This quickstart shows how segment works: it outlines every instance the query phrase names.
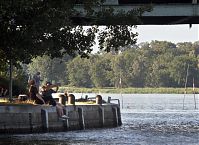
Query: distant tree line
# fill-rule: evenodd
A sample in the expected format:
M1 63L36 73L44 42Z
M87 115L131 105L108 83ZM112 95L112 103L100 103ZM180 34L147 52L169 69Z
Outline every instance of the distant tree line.
M149 43L147 42L131 46L127 46L119 50L122 51L112 51L109 53L105 53L101 51L96 54L91 54L89 59L87 58L82 58L79 56L72 58L66 54L62 59L50 59L50 57L45 55L42 57L40 56L32 60L32 62L26 67L27 74L32 75L37 71L41 71L41 76L44 81L51 81L55 83L60 83L63 85L68 85L78 87L185 87L186 75L187 77L187 86L192 86L194 81L196 87L199 86L199 61L198 57L199 53L199 42L192 43L190 42L186 42L174 44L175 43L164 41L153 41Z

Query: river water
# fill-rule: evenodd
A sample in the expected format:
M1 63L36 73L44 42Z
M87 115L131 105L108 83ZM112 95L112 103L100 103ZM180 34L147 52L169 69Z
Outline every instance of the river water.
M101 94L105 101L109 96L114 99L120 99L122 121L123 125L119 127L114 128L82 130L78 131L59 132L53 133L31 134L9 135L0 135L0 145L113 145L180 145L199 145L199 97L197 94L194 100L194 95L190 94L185 96L182 94ZM96 94L83 94L83 96L86 95L91 96ZM81 94L75 94L76 96L80 96Z

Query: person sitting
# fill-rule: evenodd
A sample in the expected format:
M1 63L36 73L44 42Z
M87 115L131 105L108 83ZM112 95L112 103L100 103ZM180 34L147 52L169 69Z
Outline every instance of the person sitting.
M7 97L8 90L5 88L0 86L0 97Z
M37 88L35 84L35 80L30 80L29 83L29 94L30 100L34 102L36 104L41 104L39 105L45 104L45 102L41 95L39 93Z
M34 101L35 104L39 104L41 105L46 104L46 103L42 95L40 95L36 86L35 87L35 82L34 80L30 80L29 83L30 87L29 90L30 98L33 102ZM56 106L56 109L59 117L63 120L67 119L68 117L64 115L63 110L62 106L61 108L60 105L56 104L53 105Z
M42 91L43 99L46 101L44 102L50 105L55 106L56 106L57 112L59 117L60 116L63 118L61 119L66 119L69 117L65 115L64 116L63 107L59 102L58 104L52 96L52 93L56 93L57 92L59 88L58 85L53 84L49 82L47 82L45 86L42 87L43 90ZM53 88L55 88L56 86L56 90L53 90Z
M56 106L57 104L55 100L52 96L52 93L56 93L58 89L58 85L57 87L56 85L57 88L55 92L52 88L56 86L55 85L53 85L47 84L49 85L42 86L42 90L41 93L46 104L53 105L51 106ZM51 85L51 89L50 87Z

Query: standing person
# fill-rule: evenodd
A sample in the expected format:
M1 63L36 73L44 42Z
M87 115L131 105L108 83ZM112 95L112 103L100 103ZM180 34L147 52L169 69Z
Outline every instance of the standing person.
M68 116L64 115L63 109L64 109L62 105L61 104L56 102L52 96L52 93L56 93L57 92L59 88L58 85L52 84L49 82L47 82L45 86L42 87L43 91L42 92L43 97L45 101L45 103L50 104L48 105L56 106L57 112L59 117L63 120L68 119ZM55 88L56 86L56 90L53 90L53 88Z
M40 72L37 72L33 77L33 78L35 82L35 86L36 86L38 91L39 91L40 81L41 81L40 78Z
M30 80L29 83L30 88L29 86L29 92L30 98L33 102L34 101L35 104L42 104L40 105L45 104L45 102L41 95L39 93L35 83L35 80Z

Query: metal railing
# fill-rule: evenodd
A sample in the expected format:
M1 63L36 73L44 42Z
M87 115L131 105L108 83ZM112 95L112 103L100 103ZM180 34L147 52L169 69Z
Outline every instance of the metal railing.
M111 103L113 101L117 101L117 103L120 107L120 100L118 99L113 99L110 97L108 97L107 103Z

